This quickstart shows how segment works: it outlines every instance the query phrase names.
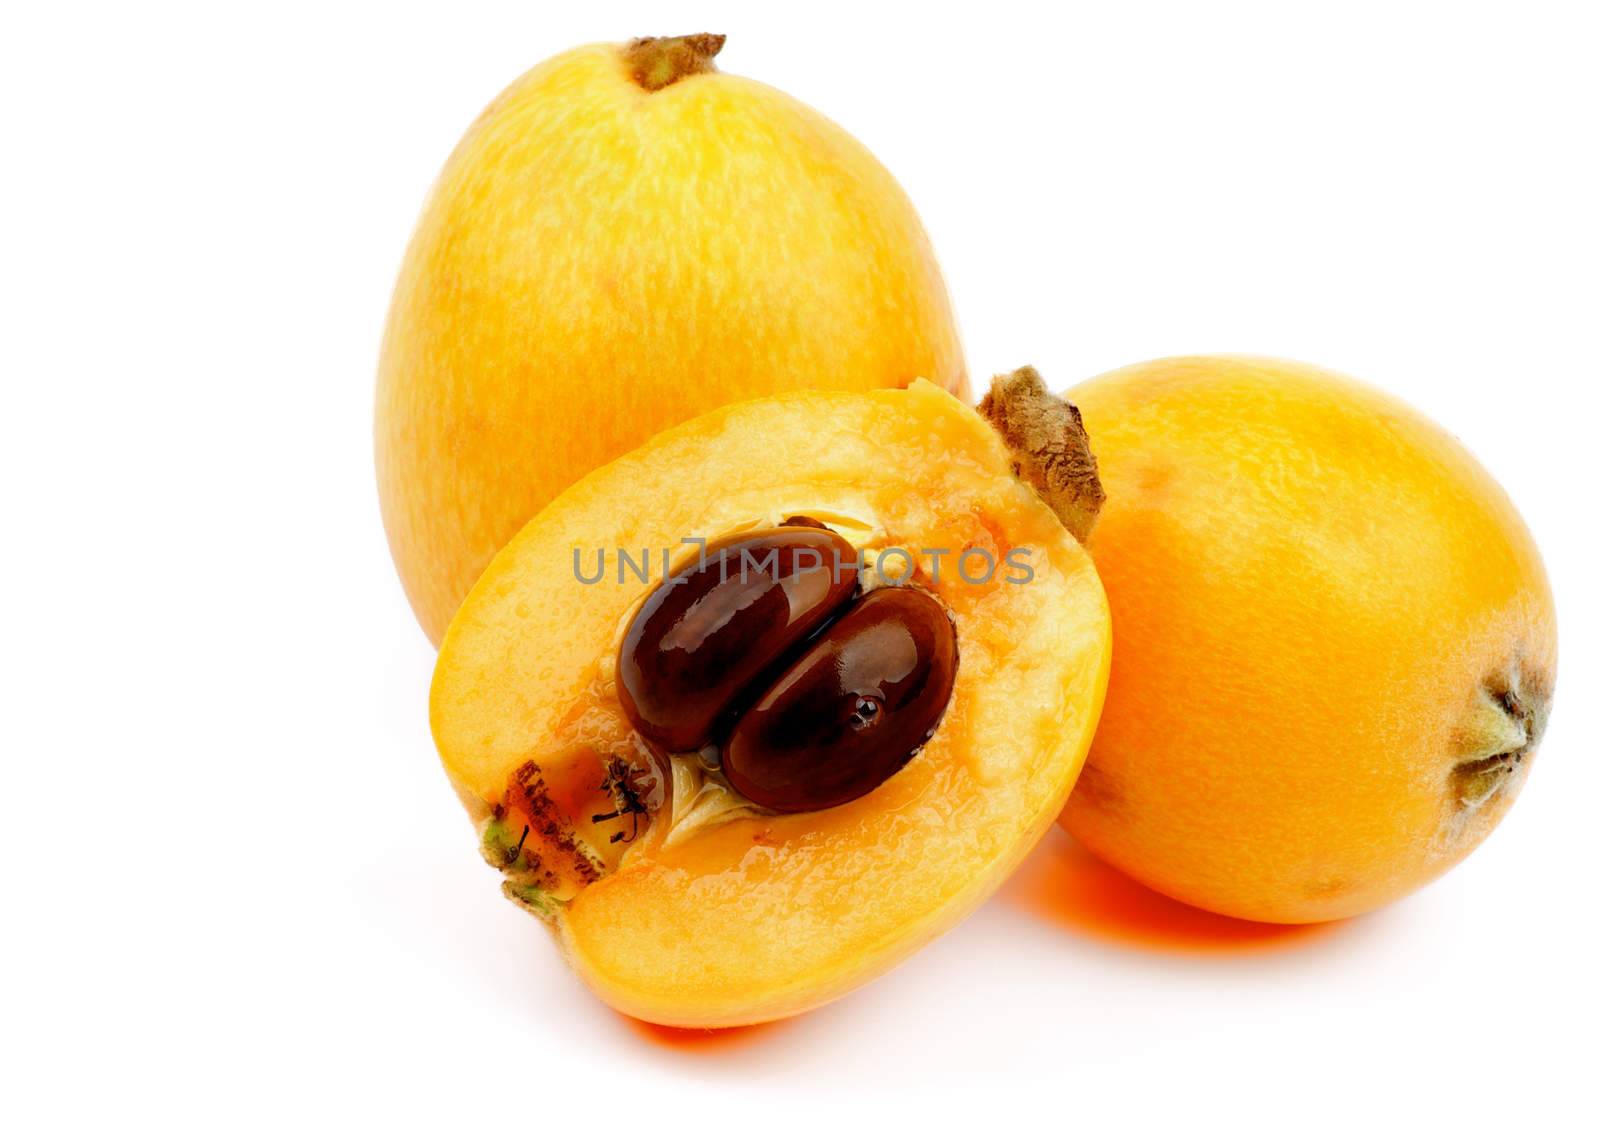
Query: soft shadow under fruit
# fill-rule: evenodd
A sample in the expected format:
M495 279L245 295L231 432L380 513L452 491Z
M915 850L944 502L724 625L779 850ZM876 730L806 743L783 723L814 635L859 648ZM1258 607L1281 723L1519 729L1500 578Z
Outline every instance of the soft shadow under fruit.
M1238 919L1195 908L1148 889L1099 859L1059 830L1044 840L1002 890L999 897L1013 907L1070 930L1109 943L1171 953L1228 955L1272 952L1324 939L1337 933L1348 920L1316 924L1274 924Z

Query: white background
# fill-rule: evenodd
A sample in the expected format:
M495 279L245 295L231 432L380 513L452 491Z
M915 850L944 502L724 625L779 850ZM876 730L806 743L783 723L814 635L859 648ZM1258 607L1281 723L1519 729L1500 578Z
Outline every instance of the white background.
M4 483L4 891L1 1104L15 1118L89 1110L577 1118L984 1112L1091 1118L1131 1114L1503 1113L1510 1109L1595 1117L1597 684L1596 377L1600 372L1599 37L1586 4L1112 4L879 8L862 5L516 3L8 7L0 23L0 458ZM462 129L500 88L539 59L583 41L701 30L728 32L723 68L769 81L822 109L866 141L909 189L941 253L975 375L1034 361L1058 387L1144 357L1217 349L1283 354L1347 370L1403 395L1463 437L1507 486L1542 544L1558 595L1563 659L1553 723L1530 784L1503 828L1456 873L1397 907L1330 929L1275 933L1189 913L1131 887L1055 836L976 918L883 980L822 1011L773 1028L709 1036L655 1032L611 1014L568 975L537 925L503 901L433 756L424 715L432 652L412 620L385 552L371 476L370 403L378 338L393 276L426 187Z

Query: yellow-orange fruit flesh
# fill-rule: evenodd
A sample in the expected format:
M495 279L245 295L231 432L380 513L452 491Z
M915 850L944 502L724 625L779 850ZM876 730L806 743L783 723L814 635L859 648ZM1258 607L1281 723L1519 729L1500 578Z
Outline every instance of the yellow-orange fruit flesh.
M381 350L375 428L379 496L394 561L418 619L434 643L490 558L527 520L573 481L679 421L733 401L800 388L859 389L906 385L920 376L965 394L964 364L943 280L914 208L890 174L848 133L796 100L754 80L712 71L688 73L654 91L640 86L623 45L581 47L539 65L508 88L469 128L435 184L402 265Z
M903 769L865 797L815 814L741 816L676 837L659 820L602 875L552 912L571 963L599 995L623 1012L660 1023L700 1027L751 1023L802 1012L874 977L956 922L997 886L1059 812L1087 750L1110 666L1109 615L1089 557L1033 491L1010 475L1007 451L974 410L924 382L905 390L789 395L733 406L682 425L581 481L545 509L495 559L454 620L441 650L432 693L432 724L441 757L476 820L500 798L512 769L571 744L566 729L575 701L602 694L623 623L649 587L633 580L582 585L572 577L574 548L591 576L595 550L675 544L682 536L716 537L750 523L810 513L859 536L863 550L903 547L917 556L913 579L943 600L955 622L960 661L950 705L932 739ZM967 583L956 575L958 554L971 547L999 557L1025 547L1032 581ZM924 549L948 549L937 585Z
M1246 919L1302 923L1356 915L1406 894L1459 862L1496 826L1522 783L1548 711L1557 657L1551 591L1534 542L1506 495L1460 443L1408 406L1358 382L1308 366L1269 359L1210 357L1163 360L1103 375L1070 391L1092 436L1108 500L1089 542L1112 606L1118 645L1108 698L1088 765L1062 819L1069 830L1096 854L1153 888L1195 905Z

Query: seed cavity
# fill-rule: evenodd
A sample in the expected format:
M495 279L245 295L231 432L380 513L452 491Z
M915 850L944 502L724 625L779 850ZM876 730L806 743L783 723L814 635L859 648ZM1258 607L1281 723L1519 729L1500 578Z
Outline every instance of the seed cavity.
M765 816L770 812L735 792L700 765L695 755L672 756L670 765L672 793L666 826L662 838L662 847L669 847L728 822Z
M633 728L660 754L672 760L675 787L681 771L695 771L693 793L706 785L731 788L739 803L779 812L818 810L862 796L899 770L932 735L949 703L958 662L954 624L942 604L926 591L910 585L864 588L860 574L871 560L817 518L796 514L777 527L746 530L718 539L645 598L623 634L615 668L616 695ZM688 820L704 821L704 813L683 810L675 789L672 835Z
M778 525L753 526L720 537L653 589L619 630L617 658L604 660L552 743L510 777L503 799L481 825L481 853L505 878L503 892L518 905L552 923L581 890L621 866L638 841L665 848L732 821L821 809L867 794L904 766L933 735L949 703L958 664L954 623L942 604L922 588L886 586L860 579L873 559L817 517L795 513Z

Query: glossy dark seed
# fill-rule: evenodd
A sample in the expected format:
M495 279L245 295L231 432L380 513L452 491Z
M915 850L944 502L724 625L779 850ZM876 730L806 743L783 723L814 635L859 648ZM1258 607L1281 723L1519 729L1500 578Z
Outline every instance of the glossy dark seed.
M957 669L958 653L954 626L937 599L910 586L881 588L864 596L833 624L771 685L737 723L721 754L723 774L734 790L762 807L783 812L812 811L840 804L867 794L900 769L932 735L949 702Z
M721 720L729 719L783 657L812 636L848 603L858 589L857 551L843 538L829 530L798 526L749 531L718 540L678 569L649 596L631 621L619 652L617 674L620 701L629 720L641 734L667 752L691 752L705 744Z

